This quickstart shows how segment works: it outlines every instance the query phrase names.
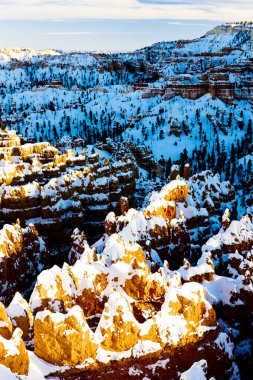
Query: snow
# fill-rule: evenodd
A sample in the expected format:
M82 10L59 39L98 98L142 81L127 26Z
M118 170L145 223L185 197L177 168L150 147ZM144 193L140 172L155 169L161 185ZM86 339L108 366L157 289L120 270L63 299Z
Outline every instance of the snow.
M29 368L29 372L27 377L28 378L24 377L24 380L38 380L55 379L54 378L53 376L48 377L51 373L64 371L64 369L69 369L66 367L58 367L46 362L38 357L34 352L30 351L28 351L30 362Z
M197 380L195 379L201 380L205 380L207 379L206 375L207 365L207 361L203 359L198 362L195 362L190 368L190 369L181 374L180 379L181 380Z
M153 353L158 351L162 349L162 347L159 343L147 340L143 341L144 340L139 340L137 344L134 346L132 356L138 358L144 355Z
M13 198L11 199L19 198L21 193L21 188L24 192L24 194L23 196L29 198L27 197L34 198L39 198L40 196L40 191L38 183L34 182L33 183L29 183L24 185L20 188L20 186L5 186L4 189L4 198L7 199Z
M238 221L232 221L229 227L224 233L222 239L223 244L224 244L228 245L233 243L234 242L239 243L243 241L253 241L253 227L251 222L249 218L248 219L243 221L244 222Z
M148 365L147 368L152 370L153 376L156 372L157 368L161 368L166 369L167 364L170 362L170 359L166 359L162 360L159 360L155 363L151 365Z
M25 306L23 298L20 293L16 292L15 295L10 304L6 310L9 317L12 319L16 317L22 316L26 316L25 310Z
M82 321L83 317L83 313L81 308L79 307L81 306L76 305L71 308L67 314L57 313L52 313L52 312L48 310L44 310L36 314L36 319L38 319L43 322L45 318L49 317L54 323L59 323L59 324L63 323L66 319L73 316L74 317L78 320Z
M16 60L25 61L30 61L32 57L41 56L54 55L58 55L60 54L56 51L52 49L40 50L27 49L23 49L12 47L14 48L4 49L0 49L0 58L2 62L0 63L5 63L9 62L14 59Z
M138 324L131 311L130 306L123 294L117 292L113 292L110 296L107 303L105 305L102 315L95 333L95 338L97 342L101 343L105 340L105 335L101 332L107 329L112 329L114 322L114 317L119 315L119 309L121 317L124 322L130 322L136 325Z
M11 371L10 369L6 367L1 364L0 365L0 372L1 380L15 380L19 379L18 375L16 375L12 372ZM35 380L35 378L34 378L30 380ZM38 380L40 380L39 377ZM42 379L44 380L44 378Z
M178 271L182 277L184 281L190 281L193 277L198 276L200 276L206 274L213 274L214 270L211 259L211 254L207 252L204 252L198 261L196 266L184 267L180 267Z
M218 234L209 239L203 247L201 251L211 251L219 249L222 249L223 245L228 246L239 245L243 243L249 243L253 242L253 225L249 217L245 216L239 221L231 221L229 226L225 231L221 229Z
M5 339L4 337L0 335L0 340L1 344L4 348L5 352L4 357L14 356L19 355L19 346L22 333L21 329L17 328L16 328L13 333L11 339Z
M128 375L131 376L140 376L144 373L139 369L134 367L130 367L128 371Z
M132 354L132 350L131 347L128 351L118 352L113 352L108 350L104 350L100 345L97 350L97 353L96 358L98 362L104 363L106 364L110 362L111 361L119 361L123 359L130 358Z
M124 234L113 234L109 237L107 241L103 252L102 257L103 260L106 265L110 265L114 262L116 262L123 257L127 249L134 252L139 250L140 246L132 241L133 242L129 242L128 239L124 239L126 235L126 231Z
M220 332L218 336L214 342L215 343L219 346L221 350L223 350L227 353L229 358L232 359L233 357L234 344L233 344L226 333Z
M178 297L182 297L191 300L197 304L200 300L206 304L208 310L211 306L206 302L204 294L204 288L198 283L193 282L191 283L186 283L182 286L178 288L172 286L168 287L166 292L165 299L164 303L162 304L161 311L156 314L155 319L156 323L159 328L160 334L163 342L172 345L177 345L184 335L188 332L187 326L187 322L182 314L175 315L171 313L171 304L178 301ZM206 331L201 330L201 325L198 331L200 336Z
M237 293L240 289L242 285L240 279L234 279L222 276L215 275L214 280L210 282L206 281L202 283L206 290L206 294L208 302L213 305L216 304L221 303L224 305L229 305L233 306L242 304L242 301L239 300L235 302L231 302L232 293L235 292Z

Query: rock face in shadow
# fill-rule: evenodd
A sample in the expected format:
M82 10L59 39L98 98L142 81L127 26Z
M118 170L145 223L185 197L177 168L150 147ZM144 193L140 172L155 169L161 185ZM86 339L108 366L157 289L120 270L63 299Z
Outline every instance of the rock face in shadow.
M25 228L21 228L19 220L15 224L11 225L5 224L2 230L0 230L0 279L1 299L6 302L10 301L16 291L25 292L31 287L32 282L43 268L48 259L49 255L44 242L33 225L30 225Z
M232 330L236 344L240 347L249 341L252 337L253 331L252 332L253 295L252 291L253 277L252 265L253 251L253 224L251 219L248 215L244 217L239 221L230 220L228 209L222 217L223 225L218 234L209 239L202 248L203 254L209 254L213 261L215 268L215 273L220 275L215 277L215 281L212 290L212 284L205 283L210 298L210 302L217 308L219 308L219 313L221 317ZM239 360L243 360L240 349L238 354ZM249 358L249 366L252 360ZM214 292L216 297L211 296Z

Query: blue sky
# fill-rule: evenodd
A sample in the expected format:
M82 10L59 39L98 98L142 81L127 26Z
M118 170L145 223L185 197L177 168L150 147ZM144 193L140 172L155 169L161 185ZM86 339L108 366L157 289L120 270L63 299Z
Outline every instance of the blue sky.
M67 50L91 50L122 51L133 50L161 40L172 40L180 38L193 38L202 35L216 25L226 21L232 21L253 20L253 0L133 0L0 0L0 47L9 47L14 46L29 47L37 49L52 48Z

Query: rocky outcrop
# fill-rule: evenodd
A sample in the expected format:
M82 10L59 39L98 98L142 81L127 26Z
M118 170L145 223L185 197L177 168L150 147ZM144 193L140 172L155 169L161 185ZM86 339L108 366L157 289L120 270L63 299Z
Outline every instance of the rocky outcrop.
M48 236L61 231L68 232L69 222L74 227L83 226L92 236L94 222L97 226L97 234L102 233L103 221L107 213L111 210L119 211L120 205L120 196L128 196L132 204L134 200L133 196L135 188L136 169L130 157L124 156L110 164L108 160L100 160L98 153L88 156L83 152L76 157L73 150L67 150L66 153L59 154L58 150L48 143L30 143L21 145L15 132L6 130L2 131L4 147L0 147L0 153L4 159L4 165L0 166L0 178L3 182L0 203L0 217L3 222L12 222L19 218L22 223L33 222L41 233ZM10 141L10 147L6 147L6 141Z
M37 313L34 328L34 334L35 354L50 363L62 366L66 365L70 366L74 366L79 364L83 364L85 360L95 358L97 346L94 340L94 334L90 329L80 307L75 305L67 314L53 313L46 311Z
M156 250L162 259L171 259L171 265L178 265L182 260L182 252L180 245L186 249L189 244L189 237L185 228L183 219L176 219L177 208L177 204L185 201L188 193L188 189L187 184L183 181L173 181L169 184L163 187L159 193L152 196L148 205L143 211L138 211L131 209L126 213L118 217L111 213L107 217L105 222L106 232L110 236L113 232L117 232L129 241L137 241L147 252L150 257L150 249Z
M211 348L223 359L223 374L230 374L235 371L233 353L227 353L227 347L232 344L226 334L222 337L215 313L216 303L212 303L211 290L205 283L217 286L215 272L215 254L203 248L202 255L196 263L190 253L190 238L181 209L183 204L191 209L187 183L178 179L163 187L160 192L152 195L148 204L141 212L128 207L128 198L121 198L121 207L122 215L118 216L113 212L108 214L105 224L106 233L92 247L88 244L85 234L76 228L72 234L73 246L69 254L71 265L65 263L62 268L55 266L40 273L28 303L17 293L6 311L3 306L2 317L6 335L5 339L11 339L15 331L23 331L24 340L38 357L62 370L68 366L69 371L81 371L88 378L108 365L112 374L122 368L122 373L134 363L141 371L146 366L153 364L154 357L164 361L170 352L170 358L183 354L185 362L179 365L180 372L186 371L195 361L203 359L197 354L202 344L206 354ZM210 373L216 374L217 358L210 363ZM171 373L173 365L166 362L164 366L165 373ZM157 377L158 370L149 372L151 379ZM229 233L228 220L225 233Z
M81 306L73 306L67 311L57 311L57 303L53 309L52 304L45 306L44 311L36 312L34 332L35 336L35 353L41 358L53 364L72 366L77 372L82 363L83 369L79 369L88 378L103 368L104 364L110 365L110 373L124 373L124 366L129 369L133 360L140 369L159 355L163 358L169 351L171 358L182 350L189 361L189 354L202 345L212 347L224 357L223 365L230 374L232 370L232 358L218 341L225 342L226 334L222 338L219 334L214 310L206 300L204 287L192 281L181 286L179 277L172 279L172 273L165 267L155 274L151 274L142 251L136 244L126 244L121 240L117 240L115 234L110 237L103 251L95 260L90 257L88 247L74 265L69 268L75 279L75 285L70 292L74 305L76 301ZM87 308L87 304L96 304L96 297L104 302L100 306L101 314L95 314L100 310L93 308L93 314ZM133 272L139 277L135 289L131 287L131 294L126 284L128 279L133 278ZM103 286L98 287L101 283L93 273L98 273L98 267L101 273L106 273L106 280ZM65 268L59 272L58 284L63 281ZM152 285L153 289L148 298L142 297ZM217 339L217 344L211 344L209 334L216 334L212 339ZM165 373L170 373L171 370L166 361L162 367L166 369ZM29 304L34 305L35 297L39 293L33 293ZM158 371L150 372L150 378L156 378ZM142 281L141 272L145 273L146 281ZM80 289L85 290L80 302ZM89 316L89 327L84 316ZM212 362L211 371L215 371L215 367ZM65 277L65 288L67 283Z
M205 332L217 329L215 312L205 298L204 287L194 282L180 286L180 279L172 285L170 278L171 274L165 268L160 272L152 275L142 251L138 245L125 244L122 240L116 240L116 234L111 236L99 258L91 262L86 252L69 270L75 280L75 286L68 287L66 275L66 265L62 270L53 268L50 274L46 271L40 275L30 302L33 311L36 315L34 328L35 338L35 353L40 357L53 364L74 366L83 363L88 359L92 359L99 363L107 362L117 358L117 360L134 356L138 358L151 351L155 352L167 347L178 349L186 345L198 342L205 336ZM49 293L42 292L42 277L49 278L54 274L56 283L47 284L47 289L51 291L52 302L45 304L44 300L48 297ZM142 310L142 324L135 316L136 309L134 305L142 300L146 305ZM88 309L89 304L98 305L96 300L105 300L100 306L101 314L97 327L95 323L99 310L96 305ZM95 330L94 336L84 317L89 317L89 323ZM105 279L103 286L100 278L101 273L105 274ZM40 305L45 310L39 311L33 306ZM60 298L64 304L59 313ZM65 293L61 287L64 280ZM74 306L76 302L81 306Z
M25 341L29 341L31 338L33 326L33 315L31 311L30 307L26 300L22 297L20 293L16 293L10 304L7 309L7 313L12 323L15 328L18 327L23 333L22 337Z
M191 243L195 245L195 247L200 246L197 250L200 256L201 246L211 235L219 230L221 223L220 218L226 207L230 207L233 212L236 206L235 197L235 190L229 181L221 181L219 174L214 174L210 171L204 171L202 172L191 176L187 182L189 194L187 199L187 203L179 205L180 212L184 215L187 228L190 235Z
M42 271L38 277L30 300L30 306L34 314L39 311L46 309L57 312L63 312L72 306L73 303L72 300L73 289L75 288L74 280L71 276L71 273L67 264L64 264L62 269L56 266L48 270Z
M171 65L175 68L179 67L179 72L175 71L173 76L166 77L166 83L160 86L156 83L155 87L152 83L138 83L134 88L135 91L142 91L142 97L145 99L160 96L167 100L177 96L184 98L195 100L202 97L207 94L211 95L213 99L218 98L231 105L240 100L245 100L252 103L253 99L253 84L251 72L253 63L251 58L242 60L240 62L232 63L228 61L224 66L223 56L225 60L235 49L231 49L231 51L227 51L210 54L211 52L204 54L193 53L195 57L189 56L182 57L182 56L168 58L161 64ZM170 126L170 133L178 137L181 135L181 127L179 123L175 122L169 122ZM191 69L186 76L182 75L182 63L187 68ZM164 76L165 69L161 71L161 76ZM212 59L204 59L205 56ZM221 64L217 65L220 59ZM203 71L203 65L205 68Z
M110 351L119 352L126 351L134 347L137 343L139 339L140 329L138 323L133 314L130 305L122 295L115 293L111 295L107 303L106 303L103 311L95 334L103 349Z
M120 156L126 154L133 157L139 167L144 169L148 171L152 174L159 177L163 178L164 175L162 166L156 161L151 150L144 145L136 145L129 141L125 141L122 143L118 143L107 137L106 143L97 143L96 146L99 150L100 149L107 151L114 156ZM137 171L137 166L136 169Z
M189 189L189 194L200 207L205 207L208 211L211 216L216 213L222 214L222 205L231 203L231 208L234 205L235 191L233 187L229 181L221 181L219 174L214 174L210 171L204 171L204 172L194 175L190 178L188 183Z
M214 279L214 275L215 271L214 268L214 264L212 260L211 255L209 252L204 252L201 256L199 260L197 261L196 265L192 266L188 260L184 259L183 266L179 268L178 272L179 272L184 282L190 282L195 281L200 283L204 281L213 281Z
M12 324L12 322L7 313L7 311L2 303L0 303L0 360L0 364L4 366L9 368L13 373L21 375L27 375L29 367L29 360L28 353L25 346L22 336L23 332L16 324Z
M169 126L169 135L175 135L176 137L180 137L181 133L182 133L181 126L177 119L173 117L171 117L168 122Z
M21 337L23 332L18 328L14 330L13 334L10 339L6 339L0 335L0 363L7 367L11 369L12 372L17 373L21 375L28 375L29 361L28 352L27 352L23 341Z
M0 334L2 337L6 339L10 339L12 335L13 330L13 326L10 319L9 318L6 310L3 304L1 302L0 305L0 322L1 320Z
M223 273L230 277L235 278L242 276L244 279L245 284L250 283L252 280L253 273L251 261L252 261L253 235L253 225L251 219L247 216L243 217L240 221L230 221L228 210L227 209L222 219L223 226L219 233L208 240L206 244L203 247L203 252L210 252L216 266L218 273Z
M252 24L221 26L199 39L158 44L130 54L92 54L32 51L23 49L0 50L2 76L1 90L0 177L0 299L9 305L7 309L0 303L0 378L4 377L3 366L18 374L36 377L82 378L156 378L185 379L191 377L239 379L232 340L236 343L235 355L243 356L249 349L252 332L252 260L253 254L252 219L250 214L239 221L233 221L236 209L233 187L208 171L193 175L186 162L192 162L192 172L200 168L212 167L233 178L235 160L251 152L240 143L247 136L247 146L251 144L251 111L248 103L252 103ZM237 186L243 180L250 190L251 167L247 156L240 160L240 165L247 166L247 179L235 173ZM142 208L134 209L134 196L138 174L137 164L141 168L137 204L143 202ZM66 133L83 137L63 137L56 148L47 142L36 142L45 138L55 141ZM5 129L5 121L19 131L25 131L26 138ZM159 146L167 151L157 163L150 149L159 154ZM229 143L227 157L231 156L231 166L226 158L222 135ZM172 182L157 191L164 179L166 171ZM100 148L110 153L111 160L99 157ZM232 148L232 138L237 135L237 156ZM50 253L36 230L46 238ZM212 133L219 135L216 141L209 140ZM68 246L70 235L73 242L70 252ZM187 137L194 143L187 149ZM165 101L176 96L190 99L176 99ZM25 345L29 348L30 365ZM90 147L100 139L104 142ZM89 237L96 241L91 247ZM184 181L179 178L183 171ZM153 191L149 199L145 196Z
M253 241L253 227L251 218L248 216L243 217L240 221L234 221L230 220L230 213L227 209L222 218L222 227L218 233L209 239L202 248L203 255L208 255L214 263L216 276L214 276L213 281L203 283L207 290L208 298L215 308L219 310L220 317L229 330L230 327L236 346L236 351L238 363L245 369L251 361L246 349L242 355L240 348L249 342L252 336L252 329L253 295L252 291L253 275L252 267Z
M32 279L34 280L46 263L48 264L49 255L42 238L38 236L38 233L33 225L23 228L20 225L18 220L16 224L10 225L6 224L0 232L0 279L1 299L6 302L10 301L16 291L26 292L30 287L32 283Z

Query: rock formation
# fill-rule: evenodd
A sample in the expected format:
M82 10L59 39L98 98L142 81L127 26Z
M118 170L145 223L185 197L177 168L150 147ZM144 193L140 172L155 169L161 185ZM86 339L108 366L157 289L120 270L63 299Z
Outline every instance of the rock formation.
M22 297L20 293L16 293L6 311L14 327L17 327L21 329L23 333L22 337L25 341L29 341L31 338L33 326L33 315L31 311L30 307L26 300Z
M176 220L177 210L180 204L187 201L188 187L185 181L175 180L151 197L149 205L142 211L128 209L126 199L122 199L122 215L117 217L112 211L106 219L106 234L91 248L84 235L78 229L73 232L73 246L70 252L71 266L64 264L62 268L55 266L39 275L29 302L30 309L23 302L19 295L15 296L7 311L17 325L17 315L22 313L13 313L14 305L23 303L25 310L31 310L35 320L34 325L34 348L36 355L49 363L60 366L69 366L76 371L79 365L88 377L94 375L98 369L109 363L113 372L125 367L126 359L131 367L134 362L143 369L143 356L153 358L157 355L176 355L182 351L183 355L201 345L210 344L209 339L227 341L226 345L233 345L225 333L222 337L216 318L215 310L207 300L205 287L200 283L207 279L210 284L215 283L212 256L204 251L196 266L183 257L179 260L178 253L173 249L171 256L178 256L177 270L170 269L167 261L163 261L156 250L161 242L161 234L163 234L163 247L167 240L167 251L171 244L176 246L181 244L178 236L183 227L175 232L175 226L180 225L184 219L181 214ZM233 353L229 354L223 346L216 348L224 357L224 373L237 373L233 361ZM212 362L210 373L217 373ZM171 372L171 366L165 366L167 373ZM168 261L174 263L171 257L167 255ZM187 364L192 365L188 355ZM152 379L156 376L154 371Z
M29 367L29 360L28 353L25 347L24 341L22 340L22 336L23 332L20 328L16 327L18 325L12 323L3 304L0 302L0 320L1 324L0 333L0 361L1 365L8 367L13 372L22 375L27 375Z
M10 301L16 291L27 292L32 284L32 279L34 280L49 259L49 255L44 242L42 238L38 236L38 233L32 224L25 228L21 228L19 220L15 224L11 225L6 224L0 232L0 252L1 256L0 269L0 279L1 299L6 302ZM48 264L50 264L50 259Z
M91 227L96 223L98 233L104 218L110 210L119 210L120 206L119 202L121 195L128 196L132 203L135 184L136 168L130 158L126 156L110 164L108 160L101 161L97 153L89 156L85 155L84 151L77 157L71 149L60 155L58 150L48 143L38 143L21 145L19 137L13 131L3 130L2 135L2 144L0 151L5 164L1 166L2 187L0 205L0 215L3 222L13 222L19 218L22 223L33 222L40 232L46 236L68 229L69 223L76 227L85 225L86 230L90 231L95 230Z
M79 306L74 306L67 314L53 313L46 311L37 313L34 327L35 353L46 361L55 364L62 366L66 365L73 366L83 363L86 359L94 358L96 353L97 346L94 341L94 334L90 329Z

